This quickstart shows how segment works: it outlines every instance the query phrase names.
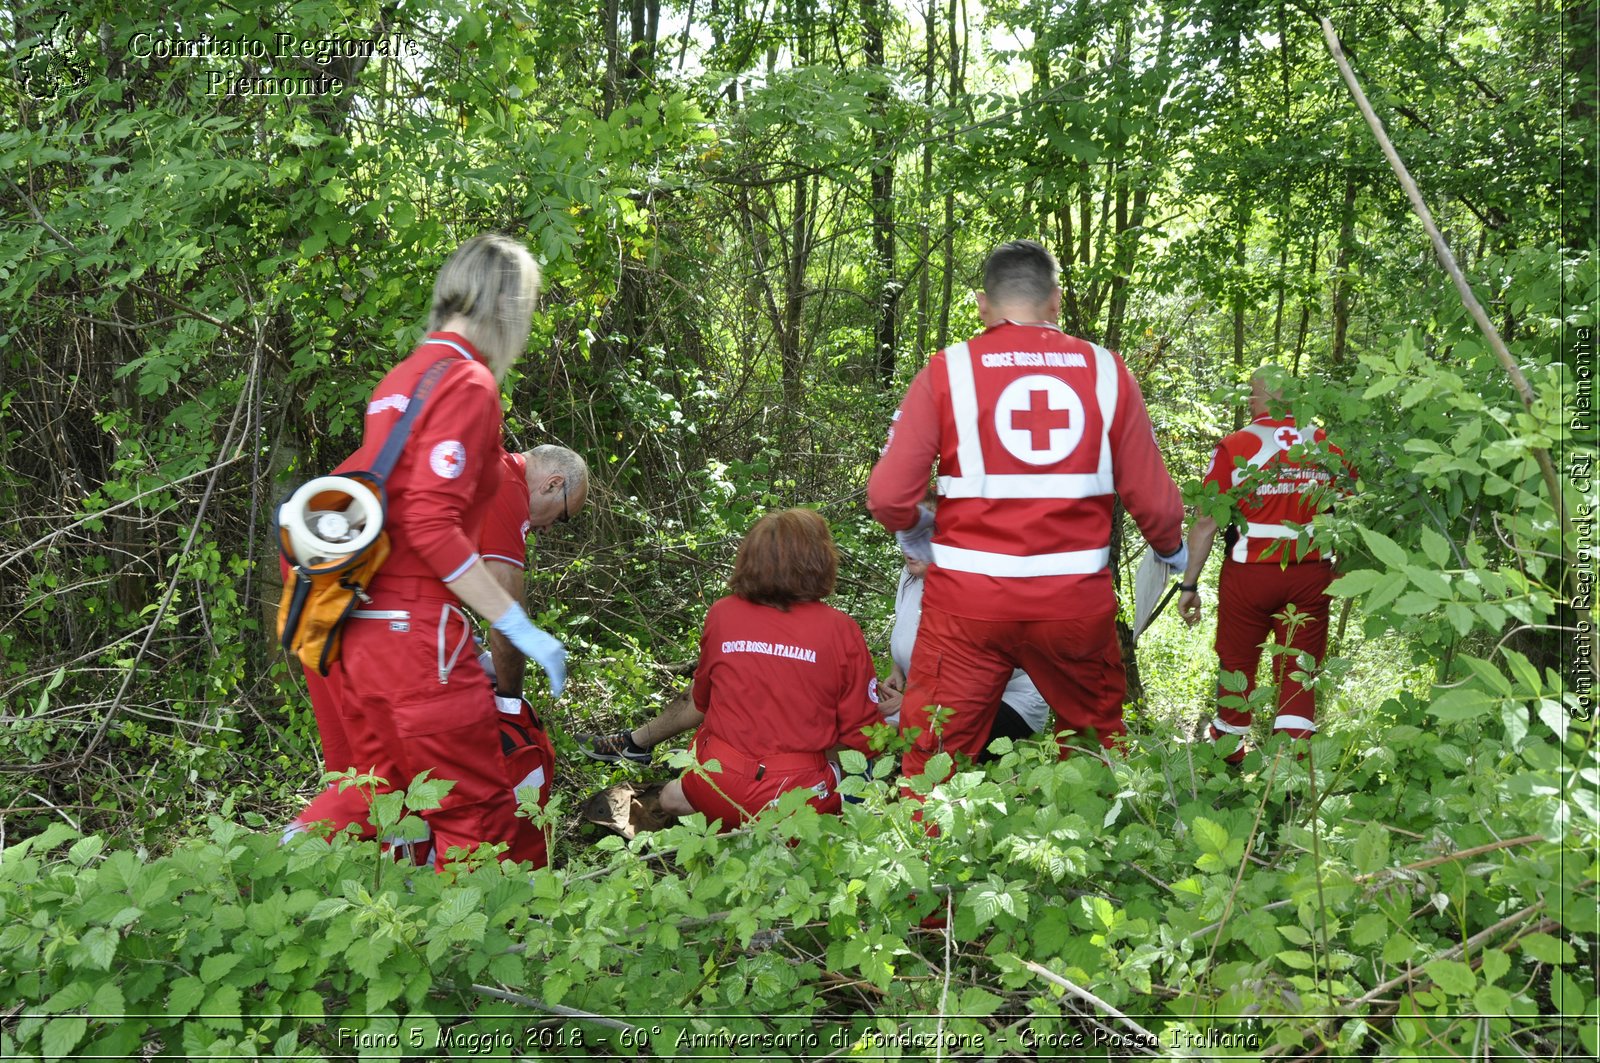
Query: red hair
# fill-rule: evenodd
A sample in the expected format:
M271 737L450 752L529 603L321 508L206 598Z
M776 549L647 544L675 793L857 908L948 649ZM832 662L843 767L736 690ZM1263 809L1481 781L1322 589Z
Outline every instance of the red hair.
M729 585L734 594L751 602L783 609L796 602L819 601L833 592L837 577L838 555L826 521L813 510L796 508L766 514L753 525L740 544Z

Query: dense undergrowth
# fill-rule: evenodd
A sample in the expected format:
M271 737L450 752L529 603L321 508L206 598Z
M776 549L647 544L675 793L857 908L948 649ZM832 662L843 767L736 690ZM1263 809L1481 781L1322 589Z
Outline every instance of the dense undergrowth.
M722 1056L740 1045L806 1058L884 1053L892 1057L1137 1054L1277 1057L1523 1053L1538 1058L1595 1051L1593 809L1581 807L1570 772L1594 769L1588 727L1510 744L1479 721L1441 728L1404 692L1332 727L1301 762L1271 746L1232 772L1213 748L1138 737L1126 756L1105 761L1086 751L1059 762L1043 742L1019 743L985 771L962 771L926 798L931 838L886 779L849 783L862 797L835 819L786 803L741 832L718 838L697 818L655 835L568 848L563 868L533 873L487 861L435 875L394 864L369 844L301 838L287 845L255 814L238 823L230 803L169 854L154 856L59 826L7 848L0 864L0 997L20 1002L0 1036L5 1058L301 1058L489 1053L504 1056ZM408 800L421 809L437 798L437 784L420 784ZM920 918L946 911L947 929L920 929ZM381 815L399 819L397 797Z

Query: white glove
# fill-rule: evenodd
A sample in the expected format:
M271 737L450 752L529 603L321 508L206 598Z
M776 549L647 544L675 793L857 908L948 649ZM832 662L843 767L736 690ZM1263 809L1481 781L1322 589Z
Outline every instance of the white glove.
M931 543L935 522L934 509L925 503L919 503L918 508L918 521L912 528L895 533L896 540L904 554L911 559L930 563L933 559Z
M559 698L564 688L566 677L566 651L556 639L534 625L519 605L513 603L492 626L512 642L520 652L540 665L549 679L553 697Z
M1157 560L1168 566L1172 574L1181 578L1186 570L1188 559L1187 543L1180 543L1179 549L1170 555L1162 555L1157 553Z

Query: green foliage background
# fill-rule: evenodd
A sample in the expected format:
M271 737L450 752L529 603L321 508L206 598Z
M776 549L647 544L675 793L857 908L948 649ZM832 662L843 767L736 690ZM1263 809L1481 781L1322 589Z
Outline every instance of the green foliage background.
M982 1035L987 1055L1139 1022L1167 1045L1233 1029L1261 1034L1250 1055L1596 1052L1593 431L1595 24L1585 4L1401 0L1383 7L1130 0L1101 4L812 2L312 3L19 5L0 17L0 306L0 1011L6 1058L104 1054L315 1056L342 1053L338 1029L516 1031L544 1023L529 1054L629 1054L633 1035L592 1016L665 1014L651 1049L672 1055L678 1030ZM770 505L820 505L846 554L837 602L883 646L896 557L860 502L891 409L928 352L977 326L968 291L986 248L1017 235L1043 238L1063 261L1067 330L1119 348L1142 383L1169 466L1203 509L1197 478L1217 437L1238 424L1240 383L1264 360L1286 367L1297 412L1326 425L1362 474L1362 490L1318 529L1342 557L1336 636L1318 682L1325 728L1308 763L1256 752L1238 779L1180 737L1210 709L1210 633L1164 620L1139 643L1135 747L1123 762L1053 761L1026 742L985 772L963 772L928 799L942 837L929 840L881 779L838 821L800 813L718 840L697 824L597 851L558 813L558 871L409 877L354 842L276 844L280 825L315 784L316 737L302 686L265 635L277 594L269 509L289 485L347 454L370 386L421 333L428 278L460 239L489 227L523 236L546 270L534 340L505 393L511 443L565 442L590 456L597 486L585 519L540 541L529 592L577 658L572 695L548 712L564 754L574 733L641 719L663 699L745 526ZM1466 314L1329 62L1312 14L1331 16L1367 90L1538 398L1526 409ZM344 92L292 97L227 89L234 78L328 77ZM610 779L565 758L564 805ZM1565 525L1533 462L1542 447L1563 474ZM385 41L372 56L285 48L292 41ZM171 55L173 40L233 42L231 54ZM913 926L947 902L950 934Z

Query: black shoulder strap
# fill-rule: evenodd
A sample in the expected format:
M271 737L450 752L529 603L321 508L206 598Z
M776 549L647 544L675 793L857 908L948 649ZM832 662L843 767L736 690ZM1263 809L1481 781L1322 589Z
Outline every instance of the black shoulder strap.
M380 480L386 480L404 447L415 421L419 415L429 394L448 370L458 359L453 355L434 362L418 383L408 400L407 406L401 418L391 430L379 454L370 471Z

